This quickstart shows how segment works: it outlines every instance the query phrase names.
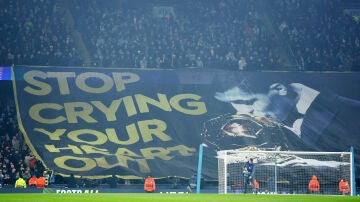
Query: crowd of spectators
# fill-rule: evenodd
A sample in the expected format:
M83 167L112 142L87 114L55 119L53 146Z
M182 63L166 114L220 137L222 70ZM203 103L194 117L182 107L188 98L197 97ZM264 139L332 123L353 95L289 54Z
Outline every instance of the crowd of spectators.
M58 66L81 65L79 54L76 48L70 31L67 27L64 17L64 9L60 6L59 1L31 0L24 1L18 0L0 0L0 63L2 66L19 65L37 65L41 66L54 65Z
M59 1L31 0L27 1L13 0L0 0L0 65L27 65L86 66L140 68L167 68L171 69L188 67L217 68L232 70L289 70L285 61L291 61L289 65L300 70L333 70L337 71L352 70L359 66L360 39L357 34L360 28L359 18L344 14L344 0L322 0L316 1L290 0L260 1L246 0L224 0L176 1L114 0L108 1L90 0ZM81 40L74 40L74 31L80 34ZM85 47L85 51L78 51L79 47Z
M22 176L24 180L28 182L31 176L40 176L43 174L44 168L43 164L32 154L29 148L25 142L23 136L19 130L19 128L16 116L16 110L13 97L12 96L11 86L11 82L1 82L0 88L1 94L6 96L0 96L0 187L3 187L5 185L10 185L14 184L17 179Z
M358 33L360 33L360 7L358 7L357 15L346 14L346 10L356 9L360 4L347 4L346 1L338 0L321 0L315 1L293 0L277 0L272 2L272 11L275 15L273 21L279 29L281 35L290 46L296 58L299 68L303 70L330 71L346 71L358 69L360 65L360 38Z
M234 70L243 69L269 69L279 67L279 57L272 47L275 45L258 15L251 1L243 0L209 1L184 1L163 6L163 4L135 4L130 1L123 1L118 5L110 1L102 2L100 7L98 1L80 1L75 1L72 11L78 28L81 32L92 58L94 66L130 67L139 68L181 68L185 67L218 68Z

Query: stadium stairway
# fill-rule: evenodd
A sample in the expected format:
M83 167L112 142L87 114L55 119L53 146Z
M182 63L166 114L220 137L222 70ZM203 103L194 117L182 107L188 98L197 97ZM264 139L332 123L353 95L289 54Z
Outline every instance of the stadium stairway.
M288 68L289 71L298 70L299 63L298 62L293 52L291 47L286 41L275 24L272 22L276 22L276 20L274 20L273 13L271 13L271 9L269 4L273 2L271 1L264 1L266 2L260 1L254 1L255 9L256 7L260 19L264 24L267 30L274 40L276 44L276 48L275 46L274 49L279 54L281 62L283 66Z
M87 49L82 37L79 31L77 29L76 31L74 19L70 10L67 4L69 2L65 1L61 1L61 8L63 9L64 17L67 28L70 32L74 41L76 48L78 51L83 62L83 64L87 66L91 64L91 60L89 52Z

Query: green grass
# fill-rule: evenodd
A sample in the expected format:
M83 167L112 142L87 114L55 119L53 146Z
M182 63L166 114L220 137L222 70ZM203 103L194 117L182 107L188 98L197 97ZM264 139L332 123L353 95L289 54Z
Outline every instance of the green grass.
M147 194L143 193L139 194L134 193L128 194L123 194L118 194L0 194L0 201L3 202L145 202L149 201L154 202L251 202L257 201L272 202L278 202L282 201L291 202L331 202L344 201L348 202L355 201L360 201L360 197L342 196L336 196L292 195L253 195L231 194L224 195L222 194L159 194L155 193Z

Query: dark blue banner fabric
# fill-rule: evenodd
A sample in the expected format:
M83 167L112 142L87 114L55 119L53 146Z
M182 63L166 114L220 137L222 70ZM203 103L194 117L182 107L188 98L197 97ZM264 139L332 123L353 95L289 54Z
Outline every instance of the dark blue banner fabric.
M348 151L351 146L355 147L357 164L358 158L360 130L360 74L334 73L268 72L247 72L195 69L167 70L113 69L41 67L25 67L17 66L12 69L15 98L19 114L19 124L27 142L35 155L48 167L64 175L72 174L89 177L105 177L113 174L130 178L150 175L154 177L177 176L188 177L197 172L199 144L205 143L203 162L203 176L208 179L217 179L217 167L216 150L223 149L288 150L315 151Z

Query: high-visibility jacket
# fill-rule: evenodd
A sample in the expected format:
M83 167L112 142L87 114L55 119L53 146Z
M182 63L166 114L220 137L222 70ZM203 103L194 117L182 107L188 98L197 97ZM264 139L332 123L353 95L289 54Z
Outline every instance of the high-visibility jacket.
M256 189L259 189L259 184L255 178L254 180L254 184Z
M30 185L28 186L36 186L36 184L37 178L34 176L32 176L29 180L28 184Z
M349 181L345 181L342 179L339 183L339 191L343 194L349 194L350 192L350 186L348 182Z
M24 179L22 178L20 178L16 180L15 184L15 188L26 188L26 183Z
M42 177L37 178L36 185L37 188L45 188L46 184L46 179L45 178L41 176Z
M310 181L308 186L309 190L315 192L319 192L320 190L320 185L318 180L316 176L314 175L313 175L311 180Z
M155 180L149 176L150 177L146 178L144 185L144 190L147 192L153 192L157 189L156 188Z

